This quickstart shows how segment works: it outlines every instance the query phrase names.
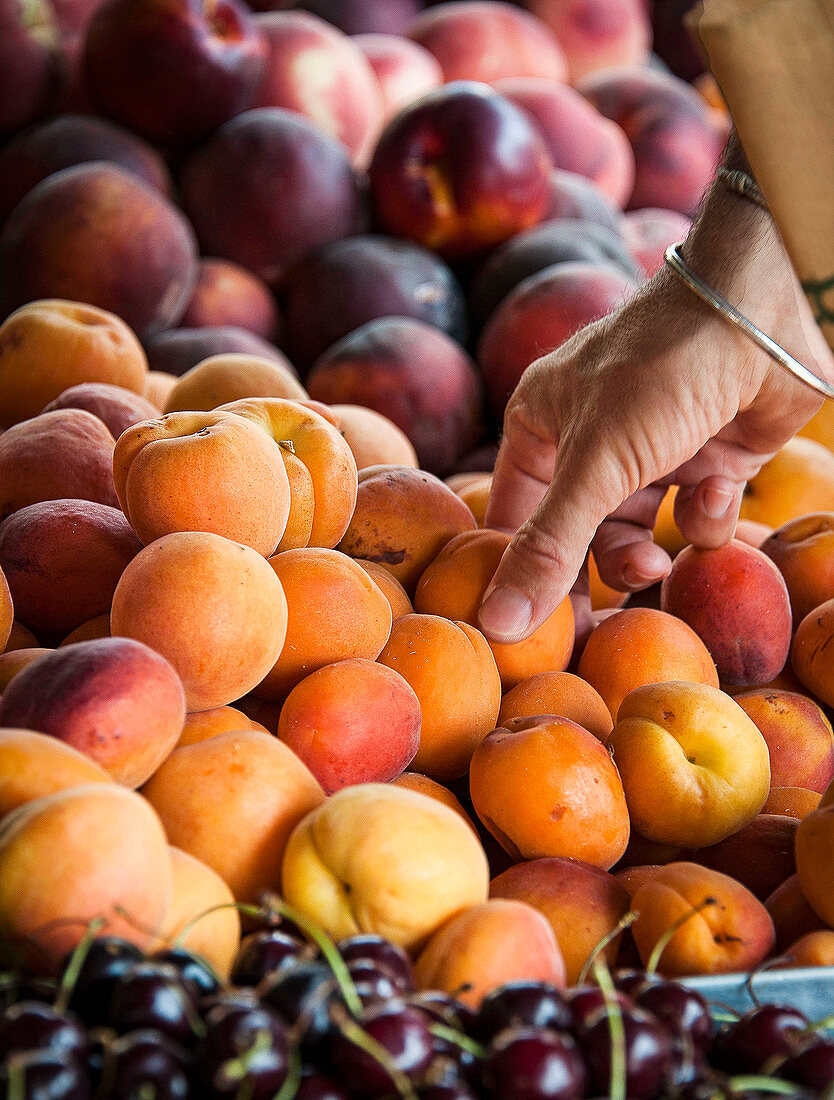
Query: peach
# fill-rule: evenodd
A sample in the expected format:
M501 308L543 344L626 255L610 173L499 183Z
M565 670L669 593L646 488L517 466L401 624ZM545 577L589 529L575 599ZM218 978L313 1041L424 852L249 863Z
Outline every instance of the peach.
M229 325L209 328L198 328L184 327L167 330L146 341L145 347L151 372L162 372L179 377L211 356L238 353L286 363L285 357L273 344L247 330Z
M554 716L512 718L488 735L475 750L470 767L470 791L475 811L486 828L515 860L554 856L576 858L608 870L624 853L629 837L629 821L623 787L607 749L597 738L571 720Z
M509 534L490 530L460 534L444 547L422 575L415 593L414 605L417 612L441 615L476 626L478 609L484 593L511 538ZM572 653L574 638L574 618L571 602L566 598L544 623L528 639L515 643L490 643L505 691L527 678L540 672L565 669Z
M787 948L785 952L788 961L786 965L793 967L830 967L834 965L834 931L825 929L806 933Z
M486 86L455 81L432 92L403 110L387 125L377 145L369 169L371 199L375 215L384 229L393 235L409 237L439 252L444 257L464 258L479 255L543 218L548 197L548 178L552 165L542 138L520 110Z
M196 278L196 248L190 224L174 205L131 173L106 163L96 162L62 170L37 185L14 209L0 235L0 280L0 297L8 310L41 298L63 298L86 302L117 314L142 339L175 323L188 303Z
M596 690L578 676L565 672L545 671L523 680L503 696L498 721L501 726L510 718L556 715L570 720L581 726L603 742L607 741L613 727L611 715L605 703Z
M448 265L437 255L416 243L375 234L360 234L319 248L288 276L284 290L289 344L295 362L304 371L336 343L366 324L381 318L412 318L439 329L460 343L465 341L467 333L467 309L462 287Z
M798 436L787 442L780 450L746 485L742 501L740 514L742 518L764 523L778 529L793 519L813 513L834 511L834 453L820 443Z
M617 720L608 742L620 775L633 827L647 840L693 848L715 844L739 830L760 812L770 789L770 768L767 744L754 723L730 697L707 684L679 682L648 684L631 691L619 708Z
M114 593L111 615L112 634L134 638L150 646L169 660L184 682L188 711L208 710L232 702L257 685L274 664L283 647L287 624L287 604L281 584L269 563L252 549L210 533L179 532L164 536L141 551L126 568Z
M80 641L87 641L111 637L110 622L110 616L108 612L88 620L81 624L61 641L58 648L62 648Z
M821 709L810 698L791 691L761 689L735 696L736 701L754 722L767 743L770 756L772 787L791 787L802 788L822 794L834 777L834 735L830 722Z
M760 548L777 565L788 587L795 626L808 614L821 604L834 596L834 512L815 512L789 521L774 531Z
M445 484L429 473L402 466L381 465L366 468L360 474L355 510L339 548L350 556L370 560L387 568L411 595L427 566L454 536L475 529L475 521L470 510Z
M488 889L488 862L478 839L457 812L424 795L387 784L365 784L338 791L297 825L287 844L282 867L283 896L292 905L316 921L336 940L361 932L376 932L412 952L420 950L439 927L465 908L485 902Z
M0 653L4 652L12 640L11 636L15 625L15 614L12 597L7 578L0 562Z
M83 410L67 409L42 414L14 425L0 435L0 518L4 519L17 510L40 502L69 498L94 501L106 505L118 505L112 474L113 437L99 418Z
M252 720L239 709L229 706L223 706L211 710L187 714L182 731L175 747L178 748L204 741L223 733L232 732L243 732L252 729L268 732L261 724Z
M256 16L255 21L268 49L265 71L255 97L254 106L285 108L306 117L330 136L343 144L356 164L365 164L382 125L383 109L381 89L367 58L349 37L310 12L293 10L288 12L272 11Z
M701 683L718 688L718 679L714 664L704 644L691 628L675 617L655 609L634 607L621 610L598 625L589 637L577 668L578 674L595 688L605 701L615 721L621 703L630 692L641 686L676 680Z
M156 406L144 396L107 383L89 382L70 386L44 407L43 412L69 408L83 409L91 413L104 422L113 437L117 439L127 428L140 421L154 418L158 412Z
M350 404L335 404L331 407L338 420L340 430L349 446L360 471L370 466L383 465L409 466L417 468L419 464L414 447L406 434L386 416L371 408Z
M398 618L392 625L390 636L379 656L379 662L400 673L414 690L420 702L422 717L420 744L413 762L414 768L437 780L443 781L458 778L465 774L477 746L495 725L501 700L500 677L486 639L474 628L465 623L454 623L439 616L414 614Z
M177 743L185 717L185 699L182 684L169 662L146 646L125 638L109 638L80 643L46 653L17 674L0 697L0 725L31 729L55 736L95 760L119 782L137 788L155 771Z
M623 226L623 235L635 258L649 278L658 272L665 262L665 252L668 245L685 240L691 226L691 219L673 210L649 208L631 211L625 215Z
M576 261L545 269L524 279L504 299L495 311L480 336L477 359L484 375L487 392L494 415L501 419L507 401L527 366L537 358L556 349L580 328L614 309L636 290L638 283L607 263L587 263Z
M773 528L768 525L749 520L739 519L736 527L735 538L757 549L762 549L764 543L773 533Z
M469 824L477 836L477 831L467 812L455 794L447 787L421 773L406 770L391 780L392 785L408 789L435 799L458 813Z
M639 0L553 0L530 0L529 9L552 29L565 53L572 83L593 70L623 65L640 65L648 60L651 41L651 28L646 5Z
M309 546L335 547L346 533L357 500L357 473L355 461L348 445L335 426L313 408L283 398L252 398L220 406L218 412L233 413L250 421L280 446L279 452L284 463L290 486L290 510L285 532L278 546L278 551Z
M761 813L737 832L717 844L693 851L689 858L694 862L726 874L737 880L762 901L796 872L794 853L794 840L799 821L790 817Z
M163 371L149 371L147 375L143 394L156 410L154 415L158 415L164 411L169 396L177 380L176 376Z
M39 414L47 403L55 399L69 387L86 382L110 383L141 395L147 372L147 362L141 345L126 324L112 313L78 302L49 300L30 302L7 317L0 327L0 429Z
M373 32L399 35L404 34L420 8L419 0L305 0L305 9L309 10L350 36ZM253 7L257 10L267 10L271 0L255 0ZM284 6L288 0L279 0Z
M385 415L399 427L412 442L422 467L440 475L450 472L458 458L475 447L483 433L482 389L474 364L462 347L438 329L408 317L387 317L372 321L340 340L317 360L307 380L311 397L329 404L345 402L365 406Z
M662 844L648 840L632 830L626 851L618 866L617 875L624 871L647 866L659 866L680 860L685 853L685 849L678 845L672 845Z
M603 115L620 125L631 143L636 165L635 184L628 204L630 209L663 208L690 216L695 210L716 166L724 140L714 124L710 110L695 89L671 74L656 69L628 65L587 74L576 86Z
M289 269L317 247L359 231L362 197L345 148L300 114L271 107L244 112L223 125L185 164L182 177L182 201L194 224L203 253L235 261L273 286ZM228 203L228 195L236 195L235 204ZM275 203L275 194L281 194L281 202Z
M266 557L275 551L286 530L291 506L290 488L281 450L255 425L240 417L219 412L174 412L156 420L144 421L127 430L117 441L112 459L116 489L124 514L145 545L175 531L207 531L251 547Z
M563 989L566 981L565 962L551 926L538 910L522 901L501 898L492 899L464 910L437 930L416 960L415 972L418 988L442 991L459 998L463 1003L476 1010L487 993L509 982L520 981L542 981Z
M173 878L167 842L159 817L141 796L117 784L97 783L78 786L27 802L5 817L0 835L0 926L6 959L42 973L54 973L66 954L80 942L92 918L106 917L104 932L144 946L163 918L171 899Z
M326 665L352 658L377 659L391 632L392 610L385 596L372 579L358 564L336 550L320 548L298 548L279 553L269 562L285 594L287 611L286 641L280 655L256 689L258 695L268 700L282 700L307 676Z
M559 169L553 169L550 174L548 186L548 204L542 222L560 219L569 219L593 222L616 233L622 233L623 214L617 204L597 185L585 176Z
M791 649L791 659L793 670L805 688L811 691L816 697L829 706L834 706L834 654L829 649L834 629L834 599L829 599L805 616L796 630Z
M499 80L495 88L523 111L542 134L553 164L558 169L574 172L592 180L619 206L624 206L631 194L635 179L635 164L634 155L626 135L618 125L602 115L572 88L549 80L528 78Z
M231 402L252 398L287 398L300 401L307 397L306 391L296 377L289 362L276 350L275 355L269 358L241 353L226 353L215 355L203 360L178 378L167 399L165 411L209 411Z
M269 734L253 730L220 734L214 738L175 749L142 791L160 816L170 842L208 865L222 878L238 901L256 902L263 891L278 889L282 856L292 829L310 812L322 803L324 796L320 786L304 764L285 745Z
M825 928L824 924L808 903L802 891L798 874L794 874L780 885L765 901L765 906L773 920L776 936L776 948L781 953L797 939L810 932Z
M59 791L89 784L114 782L110 775L94 761L68 744L54 737L27 729L1 728L0 736L0 817L35 799L43 798Z
M551 925L564 959L568 985L575 985L588 958L604 938L612 932L630 907L629 894L617 878L598 867L578 860L555 857L537 859L513 866L496 877L490 884L490 898L511 899L526 903L541 912ZM617 936L602 953L612 966L615 962L620 940Z
M30 7L4 2L0 9L0 132L4 137L50 113L57 106L65 81L59 46L59 35L53 6L40 0Z
M227 980L240 942L240 916L234 905L234 897L223 879L207 865L181 849L171 846L170 853L173 876L173 895L158 934L156 946L162 949L174 944L205 960L221 979Z
M443 73L437 60L428 50L414 42L396 35L375 33L367 33L353 36L354 43L363 53L370 65L378 82L382 99L383 121L389 120L405 107L444 82Z
M688 546L677 555L670 572L661 585L661 608L687 623L703 641L715 663L721 682L752 686L768 683L781 671L787 660L791 639L791 609L787 586L779 570L767 556L758 550L734 539L720 548L706 550Z
M632 908L640 915L630 929L643 963L647 963L657 943L671 928L674 922L690 914L689 918L675 931L662 953L658 968L661 974L671 977L705 974L717 974L754 970L772 951L775 940L773 921L763 904L743 886L728 876L693 863L680 862L650 869L651 873L632 895Z
M3 652L7 653L22 649L36 647L38 643L35 635L18 621L12 620ZM2 617L1 621L5 624L10 604L8 602L8 587L4 578L0 580L0 604ZM2 577L2 569L0 569L0 577ZM5 625L1 630L5 631Z
M309 768L327 795L347 786L363 783L388 782L402 772L414 758L420 743L421 706L415 692L400 674L385 666L369 660L355 658L329 664L312 673L293 688L282 707L277 734Z
M392 612L392 621L407 614L412 614L414 609L408 596L402 586L390 572L378 563L359 559L353 559L359 564L376 584L388 601Z
M196 285L180 322L183 327L194 328L231 326L244 330L273 343L280 332L281 321L276 301L266 284L256 276L239 265L227 260L205 258L200 261Z
M772 786L762 812L768 814L783 815L801 820L819 807L820 796L818 792L794 786Z
M113 593L124 569L142 548L142 544L119 509L90 501L67 499L45 501L19 509L0 523L0 566L4 566L19 618L35 631L63 637L93 617L109 612Z
M21 649L7 653L0 654L0 692L4 691L8 684L18 673L40 657L47 653L53 652L51 648L31 647L32 648Z

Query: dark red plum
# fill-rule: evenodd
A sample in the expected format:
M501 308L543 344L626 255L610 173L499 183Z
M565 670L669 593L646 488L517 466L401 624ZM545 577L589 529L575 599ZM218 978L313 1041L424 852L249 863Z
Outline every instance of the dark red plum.
M205 359L218 354L235 353L249 354L276 360L286 365L286 360L274 345L246 330L231 325L205 328L175 328L159 334L146 342L145 348L150 369L180 376Z

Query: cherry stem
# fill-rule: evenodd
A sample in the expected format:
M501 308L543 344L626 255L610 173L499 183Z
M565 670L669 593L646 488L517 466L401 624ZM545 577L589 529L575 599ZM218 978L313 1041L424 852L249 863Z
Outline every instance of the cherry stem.
M21 1059L13 1056L8 1059L7 1068L8 1073L7 1086L7 1100L26 1100L26 1078L24 1064Z
M175 948L181 947L184 941L200 920L218 911L233 908L243 915L258 919L267 919L270 914L262 907L240 902L224 902L212 906L196 915L184 925L171 942L171 946Z
M301 1081L302 1065L300 1056L297 1049L291 1049L289 1057L289 1068L288 1075L281 1087L271 1100L293 1100L297 1093Z
M619 920L615 927L608 932L596 945L588 957L579 975L576 985L580 987L586 984L588 977L598 958L618 936L622 934L640 916L635 910L630 910Z
M729 1078L728 1085L731 1092L742 1092L749 1090L771 1093L796 1097L798 1087L795 1083L781 1080L776 1078L752 1075L744 1075Z
M651 976L656 973L662 956L664 952L676 933L694 916L698 914L708 907L718 905L716 899L707 897L676 919L657 941L652 951L645 969L646 974Z
M65 1012L67 1008L85 960L97 935L107 922L106 918L98 917L89 922L84 935L75 948L63 973L54 1001L54 1008L61 1013Z
M482 1061L487 1055L486 1049L479 1043L454 1028L441 1023L434 1023L429 1026L430 1033L435 1037L446 1040L471 1054Z
M608 967L601 959L597 958L594 963L594 974L606 1003L608 1025L611 1044L611 1054L608 1099L613 1100L627 1100L627 1073L626 1040L622 1010Z
M814 1023L804 1032L801 1034L815 1034L821 1031L834 1030L834 1015L829 1015Z
M410 1079L394 1063L389 1051L354 1020L343 1011L333 1009L333 1019L342 1034L376 1061L391 1078L394 1088L403 1100L419 1100Z

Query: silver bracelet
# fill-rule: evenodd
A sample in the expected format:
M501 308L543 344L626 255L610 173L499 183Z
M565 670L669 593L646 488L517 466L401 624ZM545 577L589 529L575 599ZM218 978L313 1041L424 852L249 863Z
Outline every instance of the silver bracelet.
M725 166L720 166L716 171L716 179L723 183L728 190L755 203L769 213L769 208L762 192L754 178L748 173L739 169L730 169Z
M834 398L834 387L811 371L787 352L692 271L681 257L679 251L681 241L667 247L664 261L680 280L703 301L728 321L743 332L784 369L823 397Z

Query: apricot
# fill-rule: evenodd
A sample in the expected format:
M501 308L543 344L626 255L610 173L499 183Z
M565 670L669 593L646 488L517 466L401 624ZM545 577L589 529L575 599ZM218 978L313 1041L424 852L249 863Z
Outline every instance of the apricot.
M392 465L418 467L417 455L407 435L389 418L373 409L351 404L335 404L330 407L338 420L340 431L351 449L359 471L374 465Z
M249 421L221 412L182 412L139 423L126 431L117 441L113 456L115 486L124 513L144 544L176 531L207 531L251 547L266 557L274 552L286 529L291 506L290 488L281 450Z
M347 530L357 500L357 474L355 461L348 445L334 425L313 409L298 402L279 398L258 398L233 402L219 407L218 412L234 413L253 423L280 446L290 487L290 512L286 530L278 546L279 551L309 546L335 547Z
M486 639L474 628L464 623L454 623L437 615L408 614L394 621L389 638L379 656L380 663L400 673L416 693L422 712L420 744L412 765L433 779L444 781L457 778L465 774L477 746L495 725L501 701L500 677Z
M21 620L37 631L62 637L96 616L108 613L116 586L125 567L142 548L141 542L122 513L116 508L86 500L49 500L19 509L0 523L0 565L5 567L17 614Z
M457 494L471 510L479 528L483 528L486 510L489 499L492 483L492 474L484 474L483 476L456 490Z
M8 653L16 650L37 647L38 643L35 635L18 621L14 618L10 628L3 652ZM0 605L5 609L4 586L3 580L0 580ZM0 576L2 576L2 569L0 569Z
M297 400L306 398L307 392L296 377L288 360L276 349L273 357L268 358L252 354L238 353L216 354L202 360L179 377L168 395L165 412L186 411L209 411L231 402L250 398L275 397Z
M414 758L420 742L421 709L419 700L407 681L398 673L385 666L366 659L349 659L326 665L309 675L293 688L282 707L277 734L309 768L327 794L348 786L361 783L388 782L403 771Z
M831 724L819 706L806 696L790 691L762 689L735 696L736 702L754 722L767 743L770 757L772 787L794 787L822 793L834 777L834 735Z
M818 808L799 823L795 840L796 867L802 892L813 910L827 925L834 926L834 891L832 891L831 862L834 857L834 806L827 797L831 790L830 786Z
M801 820L819 807L820 796L817 792L798 787L788 786L772 786L766 802L762 809L762 813L780 815L794 818Z
M544 715L555 715L567 718L586 729L601 741L606 741L613 727L611 716L606 705L595 689L579 677L567 672L541 672L522 681L503 696L498 719L499 726L511 718Z
M818 512L796 518L781 526L762 544L761 549L777 566L785 580L790 597L794 626L798 625L804 617L821 604L834 597L834 512Z
M538 910L522 901L511 899L492 899L463 911L436 931L417 959L415 967L418 988L441 991L457 996L463 1003L476 1010L486 994L500 986L513 981L543 981L562 989L565 985L565 963L550 924Z
M780 450L746 485L739 514L744 518L779 528L796 518L813 513L834 511L834 454L826 447L812 440L797 436L788 441Z
M280 583L286 598L287 616L286 642L276 662L257 688L258 695L269 700L282 700L302 680L312 672L334 662L351 658L375 659L383 648L391 630L392 612L387 599L368 574L356 563L338 551L322 548L305 547L276 554L269 563Z
M621 703L616 724L608 742L620 774L633 827L648 840L694 848L712 845L738 831L761 811L770 789L770 768L767 744L752 720L729 696L706 684L679 682L648 684L635 690Z
M114 593L111 615L112 634L131 637L150 646L168 659L183 680L188 711L208 710L232 702L257 685L274 664L283 648L287 625L287 604L281 584L267 560L249 548L210 533L179 532L164 536L141 551L126 568Z
M180 320L180 326L188 328L217 327L231 326L245 330L267 341L275 341L280 331L281 321L275 299L266 284L255 275L239 265L227 260L205 258L200 261L196 284L190 300Z
M90 641L111 636L110 623L110 614L107 612L84 622L63 639L60 643L58 648L62 648L80 641Z
M46 653L17 674L0 697L0 725L32 729L58 737L96 761L118 781L133 788L143 784L175 746L185 719L185 699L181 681L169 663L147 646L126 638L110 638L76 644Z
M599 624L589 636L576 670L602 696L615 720L621 703L629 693L640 686L676 680L701 683L718 688L718 678L713 660L701 639L689 626L673 616L655 609L634 607L623 609Z
M588 554L589 586L592 611L618 609L623 606L628 598L628 593L624 593L605 584L601 580L596 562L593 553Z
M418 612L435 614L477 625L477 615L481 600L511 539L510 534L489 530L462 533L447 544L423 573L415 591L414 606ZM512 688L523 680L540 672L565 669L569 663L574 641L574 617L570 600L566 598L542 625L527 639L514 643L490 643L505 691Z
M174 944L205 960L222 980L227 980L240 943L241 921L231 891L219 875L205 864L181 849L171 846L170 853L173 876L173 890L172 899L158 933L156 946L163 949Z
M0 653L4 652L12 641L12 635L15 624L14 606L7 578L0 562Z
M158 927L171 901L173 878L167 840L158 816L144 798L120 785L101 782L74 787L30 801L5 816L0 834L0 941L5 959L39 973L55 973L68 952L80 942L91 920L102 916L107 920L101 934L116 935L142 947L148 943L152 929Z
M148 371L143 389L143 394L148 401L152 403L157 411L157 415L164 412L168 398L177 380L176 376L162 371Z
M612 932L630 907L629 893L616 877L596 866L574 859L550 857L537 859L515 865L494 878L490 885L490 898L506 898L525 902L541 912L550 924L563 955L568 985L575 985L588 958L606 936ZM602 955L612 966L615 962L621 937L617 936L606 948Z
M14 425L0 435L0 521L21 508L46 500L69 499L91 500L105 505L118 506L112 474L113 437L99 418L82 410L68 409L45 413Z
M651 873L632 895L632 907L639 915L630 930L644 966L647 964L657 943L671 928L674 922L687 915L688 919L673 933L661 956L657 971L669 977L751 971L772 953L775 941L774 925L766 908L749 890L725 874L688 862L679 862L651 869Z
M745 886L763 902L782 883L796 873L794 853L794 839L799 821L790 817L762 813L735 833L714 845L693 851L690 856L692 861L729 875Z
M438 928L462 910L486 901L488 888L487 857L472 830L455 811L427 796L387 784L365 784L338 791L312 812L294 830L287 845L282 866L283 895L289 903L319 923L336 940L361 932L375 932L412 952L419 951Z
M829 648L834 628L834 599L830 599L818 606L802 620L794 635L791 650L791 661L793 670L804 687L829 706L834 705L834 654Z
M31 800L42 798L62 790L94 783L112 783L113 779L99 764L70 745L54 737L27 729L11 728L0 728L0 818Z
M380 589L390 604L392 613L392 619L396 619L404 615L413 613L413 607L407 594L397 579L386 569L380 564L362 559L352 559L363 568Z
M147 375L147 359L139 341L127 325L114 314L84 303L53 299L29 302L7 317L0 327L0 429L36 415L68 388L84 382L110 383L141 395Z
M372 466L361 471L355 511L338 549L351 556L372 561L389 570L402 585L411 596L422 573L443 547L457 534L475 529L475 521L470 510L443 482L429 473L402 466Z
M608 869L623 856L629 837L629 818L622 784L606 747L594 735L568 719L554 716L516 717L488 735L475 750L470 767L470 790L473 806L483 825L515 860L554 856L574 858Z
M808 903L802 891L798 874L794 874L780 885L765 901L765 905L774 923L776 938L776 949L781 953L797 939L809 932L825 928L824 924Z
M798 434L803 437L811 439L825 446L834 451L834 410L826 400L815 415L800 430Z
M834 931L824 929L807 933L789 946L785 952L788 961L786 965L792 967L831 967L834 963Z
M182 731L175 747L179 748L207 740L222 733L233 732L242 732L252 729L268 732L262 725L252 720L239 709L227 705L209 710L186 715Z
M104 422L114 439L118 438L127 428L140 421L154 418L159 410L145 397L122 387L102 382L83 382L69 387L63 391L41 411L46 412L67 408L77 408L86 410Z
M263 891L278 889L282 855L293 827L324 801L324 794L312 774L287 746L269 734L253 730L220 734L208 740L175 749L142 791L159 814L171 843L208 865L222 878L238 901L255 902Z
M7 653L0 654L0 692L4 691L12 679L21 671L34 661L46 654L54 651L49 648L33 647L18 650Z
M449 788L418 772L406 770L392 780L392 784L433 798L459 813L470 825L477 836L477 831L468 814L458 798Z
M678 528L674 518L674 506L678 489L674 486L667 490L658 510L653 532L653 540L673 558L688 544Z
M661 584L661 609L685 621L702 639L715 663L721 682L753 686L770 682L785 666L791 642L791 609L787 586L779 570L764 553L735 539L719 548L705 550L690 545L677 554L670 573Z

